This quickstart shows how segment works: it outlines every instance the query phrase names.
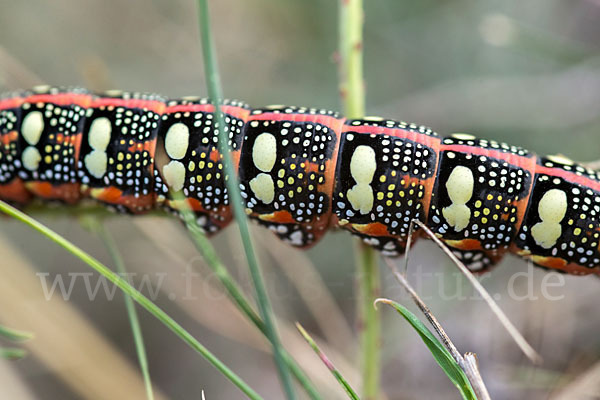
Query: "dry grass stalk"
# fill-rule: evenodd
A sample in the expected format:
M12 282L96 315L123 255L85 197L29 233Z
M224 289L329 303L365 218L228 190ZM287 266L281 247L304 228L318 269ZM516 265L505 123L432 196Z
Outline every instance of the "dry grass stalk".
M542 358L525 339L500 308L487 291L469 270L443 242L422 222L418 220L411 221L420 227L448 256L459 269L466 277L472 285L482 297L522 351L534 364L541 364Z
M491 398L484 383L479 370L478 360L476 354L472 352L466 352L464 358L464 367L462 364L461 366L465 372L470 381L475 392L479 400L491 400Z
M409 294L413 301L426 317L431 324L438 335L441 339L444 346L450 353L456 362L467 376L479 400L490 400L489 395L479 372L477 362L467 362L460 353L428 306L423 301L409 283L404 275L399 272L392 260L388 258L384 258L385 262L388 266L398 281ZM470 355L475 353L466 353Z

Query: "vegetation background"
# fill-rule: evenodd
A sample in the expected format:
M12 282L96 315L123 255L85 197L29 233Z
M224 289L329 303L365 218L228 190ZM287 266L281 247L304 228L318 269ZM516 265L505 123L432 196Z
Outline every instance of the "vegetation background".
M559 152L584 162L600 158L600 1L596 0L478 0L383 0L365 3L365 70L368 113L429 125L441 134L465 132L526 147L542 154ZM0 0L0 90L12 90L40 83L158 92L172 97L206 94L194 2L169 0L41 1L20 2ZM558 398L561 389L600 369L600 316L596 311L599 283L595 278L564 277L564 284L547 290L560 301L543 296L545 273L510 255L483 281L502 307L546 360L542 367L532 366L438 248L421 240L411 254L410 277L461 351L477 351L483 375L493 398L530 399ZM50 302L44 299L40 273L49 273L48 282L60 275L69 287L69 273L87 273L89 268L23 225L6 218L0 226L0 323L35 332L36 338L27 344L31 356L17 362L0 361L0 397L22 399L143 398L143 389L121 293L109 300L102 290L91 300L82 274L77 277L68 303L55 294ZM333 0L212 1L213 24L225 94L258 106L275 103L340 109L336 72L337 4ZM176 220L157 217L109 219L108 228L116 236L138 288L146 278L159 290L156 301L269 400L283 397L266 343L229 303ZM310 330L351 382L358 384L354 267L351 235L334 231L313 249L303 253L287 247L257 227L256 239L285 343L331 398L344 398L340 389L291 325L297 320ZM208 399L238 399L241 393L152 317L140 312L152 377L160 398L197 398L203 389ZM389 399L454 398L459 396L412 329L392 311L383 308L383 387ZM98 239L68 216L40 215L39 219L110 265L110 260ZM251 289L236 231L230 228L214 240L229 267L247 290ZM388 273L383 270L383 295L411 303ZM89 277L93 290L99 278ZM201 275L191 277L189 267Z

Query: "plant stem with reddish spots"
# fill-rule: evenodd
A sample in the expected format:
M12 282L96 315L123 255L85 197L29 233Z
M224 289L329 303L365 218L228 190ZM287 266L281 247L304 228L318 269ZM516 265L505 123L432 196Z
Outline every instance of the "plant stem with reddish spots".
M340 19L339 24L340 28L339 37L339 75L340 79L339 90L342 98L344 114L347 118L360 118L364 116L365 112L365 92L363 76L362 43L363 14L362 5L362 0L341 0L340 7Z
M360 399L354 390L343 376L325 354L323 353L314 340L302 326L301 324L297 322L296 327L303 337L319 357L324 364L344 389L348 395L352 400L360 400Z
M361 242L357 241L356 250L358 269L357 273L359 289L359 300L358 308L359 314L358 325L360 340L362 378L363 376L362 395L365 400L375 400L379 398L380 372L381 323L379 314L373 305L375 299L379 298L380 290L380 282L379 267L375 250Z
M364 400L375 400L379 398L380 388L380 318L373 306L373 301L378 297L380 285L379 269L375 251L361 242L356 244L357 262L357 273L359 289L359 302L358 306L359 316L360 354L363 382L362 393ZM363 42L362 32L364 19L363 15L362 0L340 0L340 6L339 58L339 73L340 79L339 90L345 117L350 118L360 118L365 116L365 90L363 76L363 62L362 58Z

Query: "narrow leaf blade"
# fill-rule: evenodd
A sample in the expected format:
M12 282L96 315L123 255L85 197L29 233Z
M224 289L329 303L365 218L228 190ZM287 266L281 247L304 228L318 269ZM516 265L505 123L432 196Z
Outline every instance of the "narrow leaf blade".
M10 328L0 325L0 337L3 337L10 341L15 342L21 342L29 340L34 337L33 333L22 331Z
M448 351L425 325L410 311L400 304L388 299L377 299L375 303L384 303L394 308L413 328L418 333L438 364L446 374L451 381L460 391L464 399L478 400L464 372Z
M317 354L324 364L347 393L348 397L353 400L361 400L357 394L348 382L339 371L335 366L323 352L308 332L304 329L300 323L296 323L296 327L306 341L314 351Z
M28 354L25 350L17 348L0 348L0 359L14 360L18 360L23 358Z

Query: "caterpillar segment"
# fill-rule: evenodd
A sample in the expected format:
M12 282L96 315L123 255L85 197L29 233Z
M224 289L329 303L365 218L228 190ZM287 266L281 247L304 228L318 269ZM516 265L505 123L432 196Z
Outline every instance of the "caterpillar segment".
M584 275L597 271L600 264L600 176L597 171L593 171L576 164L571 160L563 156L549 156L538 158L534 172L534 189L529 199L529 205L519 232L512 244L512 252L531 261L540 266L573 274Z
M532 186L536 157L525 150L517 147L477 138L467 134L455 134L443 139L439 154L440 160L429 218L427 225L452 249L455 255L473 271L485 272L498 262L507 251L523 220Z
M48 200L59 200L69 204L75 204L81 198L80 185L77 175L77 163L84 129L85 113L92 100L90 93L81 88L68 88L64 89L41 86L33 89L22 98L20 121L20 133L17 138L16 148L18 153L18 175L25 187L32 195Z
M132 213L140 213L152 209L155 204L155 197L153 175L155 152L160 120L165 108L164 98L153 94L145 94L116 91L109 91L100 96L94 96L86 112L85 129L86 135L82 143L77 165L83 194L109 205L118 211Z
M23 109L21 107L25 100L26 94L22 93L8 93L4 95L0 95L0 198L4 199L8 201L23 204L30 200L32 196L30 192L25 188L24 182L19 175L19 171L22 166L20 156L22 152L19 146L20 129Z
M232 218L225 180L229 179L225 174L222 156L218 149L218 123L213 119L214 106L206 99L192 98L169 101L162 117L158 137L158 147L154 172L155 185L154 189L157 194L157 203L175 213L180 212L182 205L172 198L172 192L181 192L189 208L195 212L198 225L209 234L216 233L230 222ZM240 102L226 100L220 109L224 112L225 130L228 134L233 161L237 170L243 141L243 130L250 111L248 106Z
M335 169L343 120L335 113L325 110L279 106L272 106L267 108L253 110L246 124L239 168L240 190L249 216L268 228L284 241L299 247L310 247L324 235L330 224L331 214L331 201L335 177Z
M346 229L386 255L395 256L404 253L412 219L423 221L472 271L486 272L510 251L542 267L574 274L598 273L600 269L600 175L562 156L539 157L523 149L458 133L442 139L429 128L380 118L347 120L327 110L281 106L253 109L238 101L227 101L221 106L247 215L290 244L306 248L316 243L331 227ZM191 98L170 101L160 96L114 91L98 95L79 88L58 88L43 86L29 91L0 95L0 199L24 205L33 197L71 204L85 198L93 198L120 212L137 214L160 207L177 214L183 205L170 194L179 191L206 233L216 233L232 220L226 185L222 156L218 149L218 127L213 119L214 106L207 99Z
M362 238L364 242L376 248L386 255L395 256L404 253L411 222L414 218L426 223L437 168L440 139L431 129L422 126L378 118L346 121L343 128L338 159L333 203L335 224Z

